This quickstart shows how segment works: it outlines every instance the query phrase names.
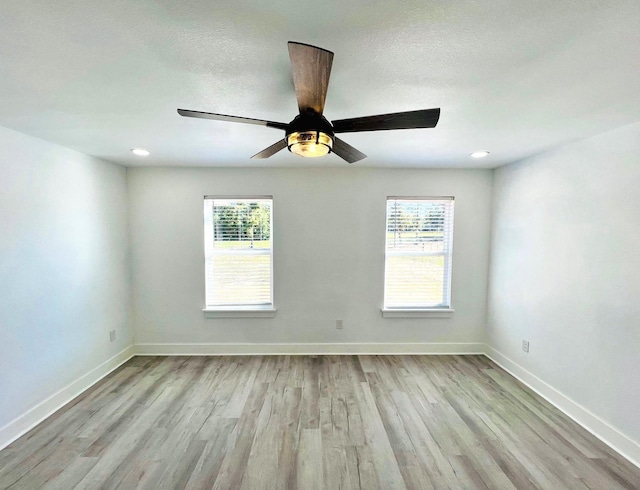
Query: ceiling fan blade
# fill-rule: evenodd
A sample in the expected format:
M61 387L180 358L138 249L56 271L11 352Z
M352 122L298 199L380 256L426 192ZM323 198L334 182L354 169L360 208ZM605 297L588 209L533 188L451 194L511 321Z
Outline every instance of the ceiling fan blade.
M251 158L262 159L268 158L276 153L281 150L287 147L287 144L284 138L277 142L258 153L252 156Z
M296 95L300 113L304 113L311 109L317 113L322 114L324 108L334 54L327 50L306 44L289 41L288 46Z
M354 132L388 130L403 129L426 128L432 128L437 125L440 115L440 108L430 109L386 114L347 119L332 121L334 133Z
M333 146L332 151L337 155L349 163L353 163L366 158L366 155L344 141L334 136Z
M236 116L204 112L180 109L176 111L182 116L195 118L208 119L231 122L252 124L259 125L281 129L286 129L289 124L277 122Z

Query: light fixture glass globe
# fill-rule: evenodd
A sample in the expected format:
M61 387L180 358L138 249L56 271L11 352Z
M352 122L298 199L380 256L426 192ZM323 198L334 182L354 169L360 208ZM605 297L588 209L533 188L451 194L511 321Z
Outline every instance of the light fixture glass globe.
M295 132L288 135L287 140L287 144L290 151L295 154L304 157L311 157L311 158L323 156L329 153L332 148L333 140L330 135L320 131L307 131L303 132Z

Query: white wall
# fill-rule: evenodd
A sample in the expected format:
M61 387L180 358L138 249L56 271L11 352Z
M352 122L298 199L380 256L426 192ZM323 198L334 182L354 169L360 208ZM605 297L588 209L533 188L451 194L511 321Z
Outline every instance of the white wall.
M496 170L494 182L494 210L487 334L492 347L635 441L640 443L640 124L635 124ZM525 354L521 349L522 338L530 340L530 354Z
M429 342L477 342L482 340L485 316L492 174L486 170L399 170L359 168L355 166L341 168L259 169L129 168L131 239L133 262L135 343L344 343ZM203 228L203 195L274 195L274 267L276 319L205 319L201 311L204 303ZM385 219L386 199L388 195L456 196L452 304L456 311L450 319L382 319ZM344 330L335 330L335 319L344 319Z
M132 343L132 332L129 320L129 273L126 172L124 168L0 127L0 436L0 446L15 434L9 424L47 398L97 367ZM117 329L118 341L109 343L110 329ZM14 430L35 421L28 420Z

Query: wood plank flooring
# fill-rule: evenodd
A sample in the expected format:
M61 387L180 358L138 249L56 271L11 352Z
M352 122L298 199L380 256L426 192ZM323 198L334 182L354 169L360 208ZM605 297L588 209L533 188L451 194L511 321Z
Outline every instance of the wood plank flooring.
M135 357L0 453L0 489L199 488L227 489L535 489L640 489L640 471L483 356L229 356L225 357Z

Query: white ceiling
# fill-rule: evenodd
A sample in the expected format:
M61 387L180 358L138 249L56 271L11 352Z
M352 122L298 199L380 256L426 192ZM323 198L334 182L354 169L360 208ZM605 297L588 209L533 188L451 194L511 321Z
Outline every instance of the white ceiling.
M109 2L61 0L2 0L0 15L0 125L125 165L244 166L347 165L334 155L319 159L301 159L284 150L268 160L249 160L250 156L284 136L281 131L265 127L182 118L175 111L181 108L289 122L297 113L286 43L290 40L313 44L336 52L324 115L328 120L390 112L442 107L438 128L343 135L343 139L370 156L356 166L441 167L496 167L580 138L640 120L640 0L471 0L391 2L387 0L314 1L208 0L113 0ZM129 153L130 147L147 147L153 154L144 160ZM488 149L492 155L484 160L469 159L469 152Z

